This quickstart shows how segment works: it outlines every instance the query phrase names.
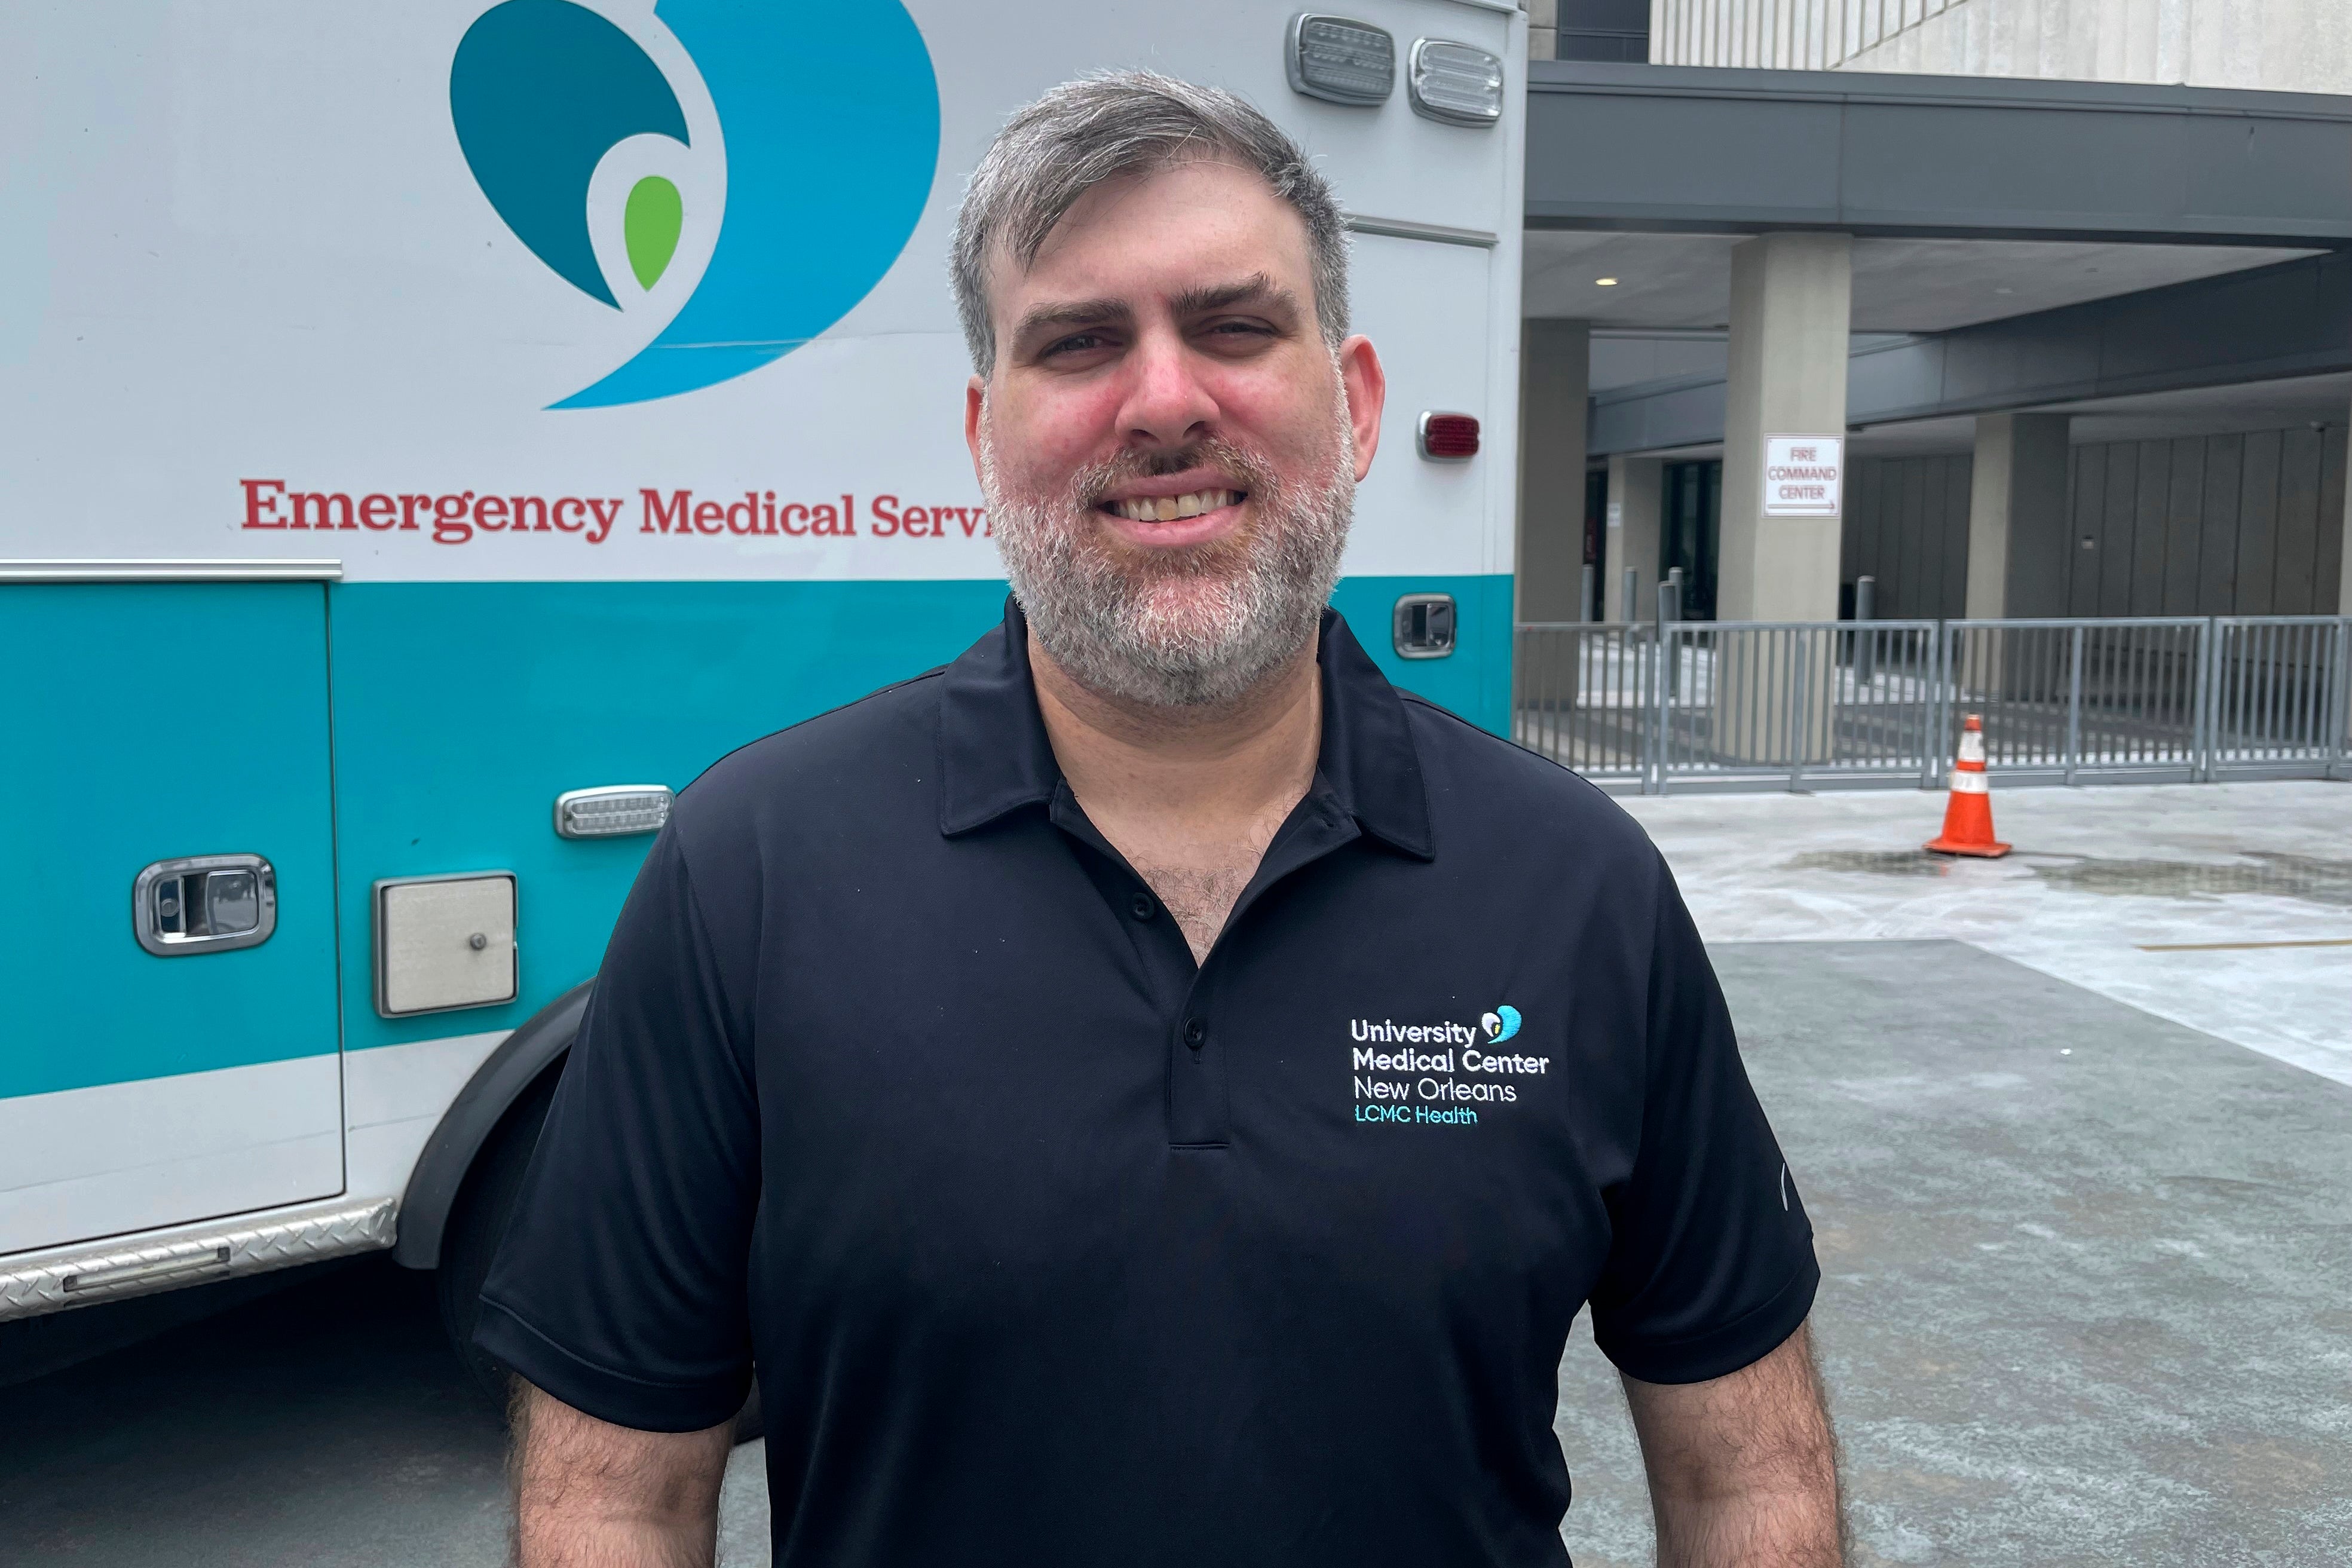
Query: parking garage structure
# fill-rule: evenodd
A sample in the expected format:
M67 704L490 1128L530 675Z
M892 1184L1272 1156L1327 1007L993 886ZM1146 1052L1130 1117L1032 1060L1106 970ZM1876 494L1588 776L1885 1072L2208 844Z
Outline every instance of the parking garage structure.
M2336 616L2347 605L2346 437L2352 378L2352 98L2180 87L1535 61L1529 68L1517 616L1522 625L1655 619L1783 623L1877 619ZM1765 486L1797 438L1827 439L1843 471L1835 510L1775 516Z
M1748 619L1832 616L1839 589L1886 554L1898 563L1877 582L1882 614L2335 613L2343 602L2344 447L2352 383L2352 100L2326 96L2121 85L1538 62L1530 66L1524 357L1526 439L1521 619L1572 619L1586 552L1579 546L1588 510L1607 533L1596 590L1612 592L1625 564L1653 584L1669 555L1694 585L1685 613ZM1847 494L1834 528L1759 529L1763 437L1785 431L1847 435ZM1667 501L1681 493L1702 526L1696 538L1660 534ZM1720 463L1713 486L1663 470ZM1611 598L1584 612L1623 618Z

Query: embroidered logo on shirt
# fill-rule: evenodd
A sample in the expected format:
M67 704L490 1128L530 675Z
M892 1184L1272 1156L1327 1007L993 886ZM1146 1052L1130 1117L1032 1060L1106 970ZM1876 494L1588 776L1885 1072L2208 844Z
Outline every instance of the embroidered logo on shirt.
M1354 1019L1350 1023L1353 1118L1357 1122L1406 1125L1468 1126L1479 1124L1480 1109L1517 1102L1521 1079L1547 1075L1551 1058L1493 1050L1518 1035L1524 1019L1515 1006L1501 1005L1481 1016L1476 1027L1450 1020L1429 1024L1400 1024L1392 1020Z

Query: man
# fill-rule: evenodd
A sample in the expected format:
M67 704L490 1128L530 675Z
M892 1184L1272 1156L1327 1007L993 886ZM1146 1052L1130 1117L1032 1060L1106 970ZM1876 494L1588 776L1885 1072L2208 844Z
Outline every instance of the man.
M709 1563L730 1418L758 1364L778 1562L792 1564L1559 1564L1569 1481L1552 1430L1558 1358L1580 1304L1626 1378L1668 1563L1817 1565L1839 1559L1833 1456L1802 1328L1818 1277L1804 1215L1742 1071L1719 992L1660 858L1612 805L1571 775L1391 689L1325 603L1378 435L1385 384L1371 344L1348 333L1344 238L1330 192L1276 127L1225 93L1136 73L1066 85L1014 117L972 179L956 239L954 283L974 357L966 427L1013 589L1003 624L953 665L740 750L686 791L625 910L484 1305L480 1342L520 1373L518 1480L524 1563Z

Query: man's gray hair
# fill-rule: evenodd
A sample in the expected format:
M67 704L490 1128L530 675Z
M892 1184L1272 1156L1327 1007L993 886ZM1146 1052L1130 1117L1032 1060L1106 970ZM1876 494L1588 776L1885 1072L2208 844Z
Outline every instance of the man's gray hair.
M1318 325L1334 348L1348 333L1347 238L1339 208L1327 182L1296 142L1266 116L1230 92L1147 71L1126 70L1087 77L1055 88L1013 115L992 142L971 176L959 216L951 260L954 296L975 369L984 377L993 370L995 337L986 295L987 268L998 257L1029 267L1055 226L1091 188L1118 176L1149 174L1193 159L1223 159L1259 174L1304 222L1307 234Z

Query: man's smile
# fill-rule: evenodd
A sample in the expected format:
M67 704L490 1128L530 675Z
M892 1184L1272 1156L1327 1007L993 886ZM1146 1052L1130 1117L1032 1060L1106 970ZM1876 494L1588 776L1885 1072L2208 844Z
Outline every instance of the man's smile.
M1108 520L1114 531L1128 542L1150 548L1173 548L1198 544L1224 536L1239 529L1242 508L1252 493L1228 474L1207 467L1194 467L1175 474L1121 481L1097 502L1095 510Z
M1140 522L1161 522L1185 521L1223 507L1239 505L1245 492L1226 489L1213 489L1189 492L1172 497L1137 497L1104 501L1103 508L1123 518Z

